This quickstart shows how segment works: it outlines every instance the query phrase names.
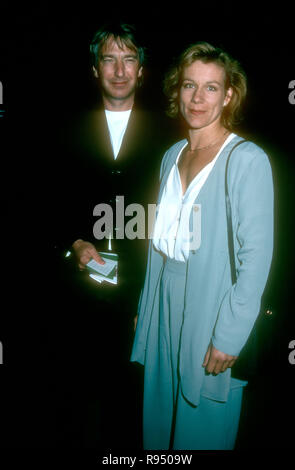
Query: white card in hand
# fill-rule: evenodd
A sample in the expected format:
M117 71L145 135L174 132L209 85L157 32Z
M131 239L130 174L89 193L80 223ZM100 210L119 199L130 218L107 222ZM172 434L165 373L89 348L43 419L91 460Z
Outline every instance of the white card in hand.
M106 262L103 265L98 263L94 260L90 260L87 264L87 268L88 267L93 270L104 276L108 276L111 272L117 265L117 261L112 260L102 257L102 259Z
M102 276L101 276L97 274L90 274L89 276L93 279L99 283L101 283L105 281L109 283L117 285L118 281L116 274L113 278L109 278Z

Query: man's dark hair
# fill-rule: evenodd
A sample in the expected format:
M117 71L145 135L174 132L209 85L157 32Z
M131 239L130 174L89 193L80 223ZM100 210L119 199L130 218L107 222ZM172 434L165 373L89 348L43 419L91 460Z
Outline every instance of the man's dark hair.
M144 47L139 44L138 39L136 35L136 31L134 26L129 24L123 23L108 23L97 30L91 42L90 47L91 60L92 64L95 68L97 67L103 45L106 43L108 39L112 37L117 43L120 46L124 45L130 49L136 51L140 65L142 65L144 61L145 52L144 51Z

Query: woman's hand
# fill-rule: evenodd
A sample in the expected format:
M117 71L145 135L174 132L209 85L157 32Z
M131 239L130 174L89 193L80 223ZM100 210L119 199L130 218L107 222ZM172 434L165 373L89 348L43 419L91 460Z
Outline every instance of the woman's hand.
M138 315L137 314L134 318L133 323L134 321L133 327L134 325L134 331L135 333L138 319Z
M228 355L220 351L214 347L212 343L210 343L203 362L202 366L206 368L206 372L212 374L216 375L224 371L228 368L233 366L237 358L237 356Z

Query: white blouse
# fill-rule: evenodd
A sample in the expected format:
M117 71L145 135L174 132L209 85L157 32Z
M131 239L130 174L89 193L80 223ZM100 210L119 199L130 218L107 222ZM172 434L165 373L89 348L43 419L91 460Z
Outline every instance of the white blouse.
M195 200L206 181L224 147L237 135L231 133L221 147L214 159L209 163L196 175L187 188L185 194L183 194L181 181L178 166L178 161L181 154L187 143L182 147L172 168L163 191L160 203L157 209L157 215L153 235L153 243L156 249L160 251L168 257L183 262L188 259L189 251L193 248L191 236L195 234L190 234L189 229L189 221L192 208ZM198 212L199 222L199 231L200 227L201 208L198 207L194 209Z

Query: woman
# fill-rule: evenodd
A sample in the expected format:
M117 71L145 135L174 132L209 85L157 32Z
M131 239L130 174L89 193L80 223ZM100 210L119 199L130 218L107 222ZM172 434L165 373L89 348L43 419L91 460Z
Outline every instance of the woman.
M232 285L225 202L225 168L229 152L241 138L232 132L240 112L242 102L246 94L246 78L238 63L225 52L206 43L197 43L182 54L177 65L167 76L165 86L170 102L170 116L181 115L188 129L188 138L177 143L166 152L162 162L158 212L150 247L146 276L138 310L139 314L131 360L145 364L144 404L144 448L149 449L233 449L237 433L244 382L231 377L231 369L248 337L259 311L261 298L271 264L273 241L273 187L271 169L267 156L258 146L250 142L244 142L233 151L228 170L228 182L232 211L237 281ZM194 216L195 212L200 213L197 225ZM199 243L191 242L191 236Z

